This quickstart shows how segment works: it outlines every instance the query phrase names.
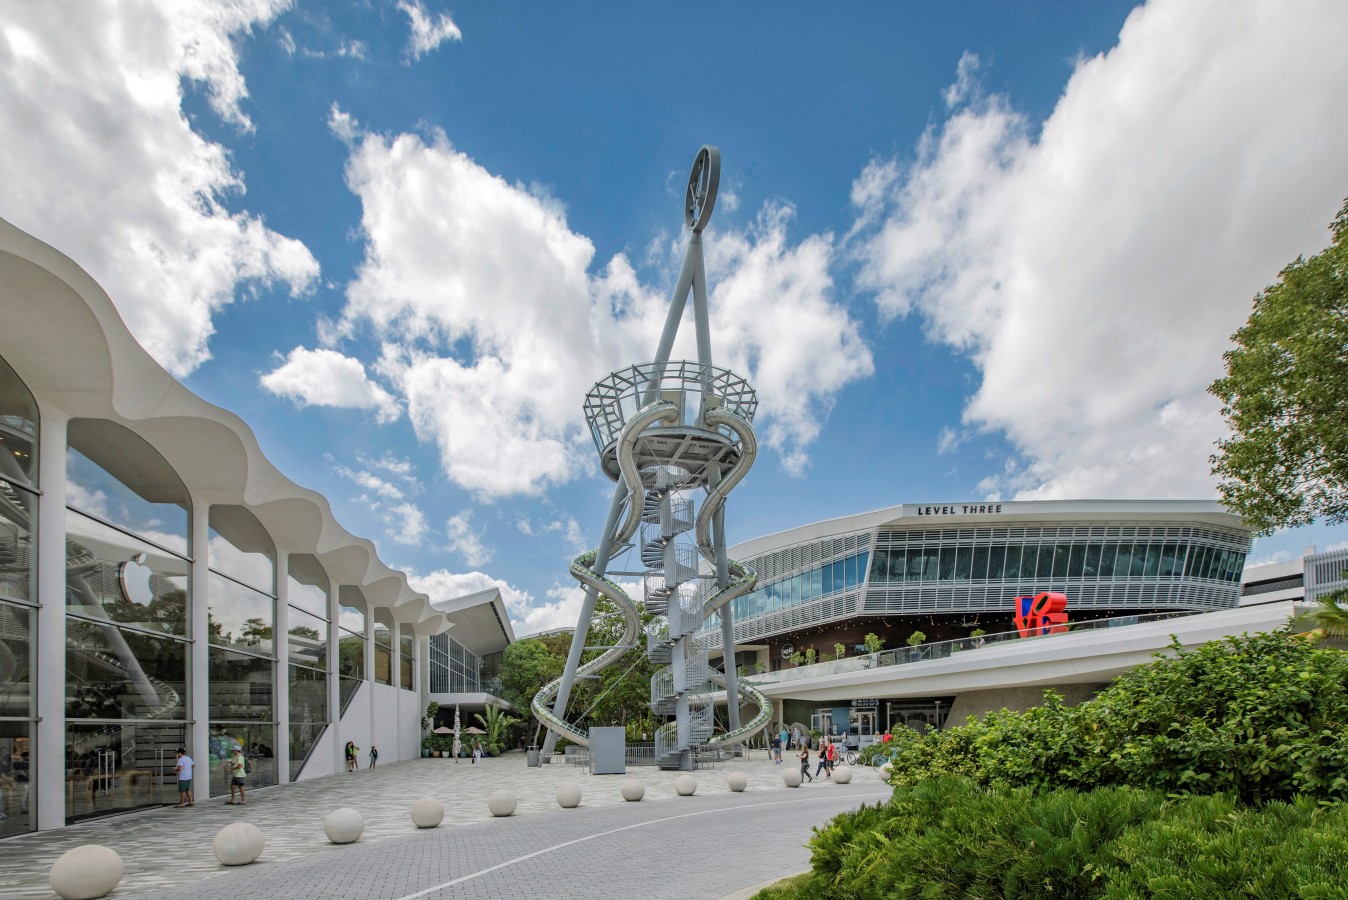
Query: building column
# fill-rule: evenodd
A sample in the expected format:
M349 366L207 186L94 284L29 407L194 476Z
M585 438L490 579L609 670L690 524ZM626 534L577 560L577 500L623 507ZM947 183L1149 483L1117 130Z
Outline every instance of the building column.
M274 637L276 661L275 688L274 692L276 725L275 754L277 782L281 784L290 782L289 749L289 717L288 602L288 552L278 547L276 557L276 603Z
M327 690L329 726L333 733L334 772L339 773L344 771L345 765L344 744L341 733L341 714L339 660L339 617L340 611L339 586L330 580L327 604L329 624L327 644L328 667L327 678Z
M191 757L205 765L201 776L194 779L195 795L203 800L210 797L209 748L209 629L208 625L209 593L209 504L193 497L190 535L191 565L189 584L189 623L191 643L190 649L189 696L187 748Z
M66 454L68 418L64 414L43 410L40 423L39 474L42 493L38 496L37 563L38 602L36 636L36 714L38 718L30 761L30 790L36 791L36 827L41 831L65 826L65 770L66 618Z
M377 703L374 667L375 656L374 643L374 607L367 598L365 604L364 637L365 637L363 666L365 687L370 696L369 706L369 733L373 738L377 734L375 712Z

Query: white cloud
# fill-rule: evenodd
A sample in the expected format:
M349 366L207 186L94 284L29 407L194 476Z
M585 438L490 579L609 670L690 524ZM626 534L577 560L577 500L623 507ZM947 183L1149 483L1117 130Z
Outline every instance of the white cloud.
M0 30L0 130L13 138L0 142L0 207L14 224L55 245L89 271L109 293L136 338L174 375L185 376L208 358L213 314L242 291L285 284L293 295L309 290L320 267L304 245L268 229L259 217L226 209L223 198L244 193L243 176L232 167L226 149L194 132L182 106L185 82L203 87L216 114L242 131L252 127L242 105L248 94L233 42L256 26L264 26L289 5L288 0L149 0L111 5L92 15L76 0L8 4Z
M362 491L354 500L362 504L384 524L385 532L395 543L419 547L425 538L428 528L424 512L406 495L420 492L421 488L409 461L387 455L375 460L358 453L357 460L364 468L357 469L338 463L328 456L335 473L359 486ZM399 484L371 471L372 467L398 480Z
M1339 46L1348 26L1348 6L1249 0L1231 3L1158 0L1130 14L1114 50L1079 63L1051 116L1039 131L1003 97L982 97L967 81L973 70L963 59L951 102L973 101L930 130L910 163L876 160L853 186L861 232L862 285L873 289L886 316L920 310L932 336L971 356L983 381L964 411L967 424L1006 433L1022 460L985 488L1007 488L1021 497L1212 496L1207 459L1224 426L1205 386L1221 372L1221 354L1249 311L1252 296L1297 254L1317 251L1348 184L1348 123L1338 107L1348 87L1348 57Z
M301 406L324 406L375 411L377 423L384 424L394 421L400 416L400 408L396 400L383 388L369 378L361 362L332 350L322 348L314 350L298 347L292 350L283 365L260 378L261 385L272 393L289 399Z
M424 514L416 505L410 502L403 502L386 508L385 522L391 538L397 543L419 547L424 538L427 530L427 523Z
M942 95L947 107L955 107L977 96L981 90L981 86L978 80L978 74L981 64L980 57L966 50L957 63L956 80L944 91Z
M449 551L459 554L469 566L477 567L486 564L494 555L492 550L486 546L477 530L473 527L471 510L466 510L446 520L446 527Z
M385 344L377 370L397 387L420 439L436 444L448 477L485 500L508 494L535 494L593 469L593 450L579 414L582 398L593 382L618 366L649 359L665 317L668 285L644 286L625 256L618 255L591 276L594 244L568 227L563 206L541 189L508 184L454 149L443 136L362 134L355 144L347 168L347 183L362 201L366 251L340 320L323 331L333 345L369 328ZM838 390L872 371L871 356L847 310L832 300L833 237L824 234L789 243L790 206L766 207L747 230L720 232L709 241L716 360L747 376L759 391L762 444L779 452L787 469L798 473ZM695 355L692 325L683 328L675 354ZM670 241L669 255L682 256L682 245Z
M411 31L407 51L414 60L437 48L444 41L462 41L462 32L447 13L440 13L433 16L426 11L420 0L398 0L397 7L409 16Z

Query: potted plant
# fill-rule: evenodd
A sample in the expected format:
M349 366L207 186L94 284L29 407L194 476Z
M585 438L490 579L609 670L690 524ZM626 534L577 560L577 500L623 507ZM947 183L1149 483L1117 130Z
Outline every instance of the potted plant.
M918 646L926 642L926 635L919 630L914 632L905 640L909 648L908 655L909 659L914 661L921 658L921 652Z
M840 642L838 642L833 645L834 651L834 659L842 660L845 656L846 650L846 645Z
M792 664L799 667L804 661L805 655L799 651L792 653L789 659Z
M979 628L975 628L969 633L969 637L972 639L974 648L978 648L984 645L983 638L987 632L983 629Z
M760 675L766 673L768 670L768 666L766 662L760 661L755 662L754 667L755 673Z
M814 648L810 648L805 651L805 663L808 665L812 665L816 662L817 656L817 652Z
M865 666L868 668L876 663L878 654L883 648L885 641L873 632L865 635L863 639L863 644L869 656Z

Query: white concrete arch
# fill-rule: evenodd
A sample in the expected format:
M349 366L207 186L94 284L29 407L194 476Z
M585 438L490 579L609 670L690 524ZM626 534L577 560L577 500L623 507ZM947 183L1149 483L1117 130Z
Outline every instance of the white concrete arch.
M411 589L404 574L380 562L372 542L349 533L335 518L325 497L290 480L267 459L251 429L239 417L196 396L159 365L133 338L106 292L78 264L51 247L0 218L0 347L0 352L33 393L45 415L55 413L68 418L98 418L116 422L147 440L172 466L197 502L239 504L251 510L280 546L293 553L313 553L335 581L360 585L371 604L391 608L400 622L414 624L417 634L430 635L447 629L448 621L430 605L429 597Z

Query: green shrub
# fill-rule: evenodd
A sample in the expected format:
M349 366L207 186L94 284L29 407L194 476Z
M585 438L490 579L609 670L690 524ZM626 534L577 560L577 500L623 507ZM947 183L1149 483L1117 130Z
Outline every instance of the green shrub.
M1332 800L1348 800L1348 654L1321 648L1283 632L1217 640L1189 652L1175 646L1175 655L1131 670L1092 700L1070 708L1053 691L1045 691L1045 705L1023 712L1000 711L962 726L891 742L891 784L909 785L939 774L967 775L982 785L1091 788L1116 784L1153 788L1176 794L1232 793L1246 803L1288 798L1301 793Z
M814 833L810 874L759 895L760 900L831 897L867 900L896 897L951 898L1205 898L1342 898L1348 895L1348 805L1323 806L1305 798L1250 807L1227 795L1169 798L1159 791L1120 787L1083 791L1067 789L981 788L969 779L943 777L896 789L891 802L842 814Z

